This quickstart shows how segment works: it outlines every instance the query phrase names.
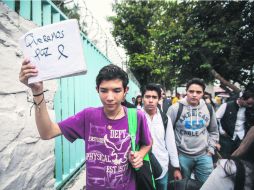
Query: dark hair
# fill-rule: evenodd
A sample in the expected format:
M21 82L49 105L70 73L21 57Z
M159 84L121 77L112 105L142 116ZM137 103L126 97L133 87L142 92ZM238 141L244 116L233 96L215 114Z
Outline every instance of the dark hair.
M158 95L159 100L161 97L161 87L159 85L152 83L150 83L148 84L143 88L142 93L142 97L144 97L144 95L146 92L147 91L156 91Z
M251 187L252 185L252 190L254 189L254 171L252 166L252 168L251 175L247 176L246 175L246 166L244 162L242 161L246 161L254 165L254 153L253 155L254 147L254 140L246 151L245 154L242 155L237 158L232 157L235 162L236 166L236 173L234 185L234 190L243 190L245 186L246 182L246 177L250 177L252 178L251 183L252 181Z
M250 91L246 91L242 93L244 94L240 97L244 100L248 100L249 98L253 98L254 100L254 93Z
M141 98L142 99L142 96L140 95L138 95L135 100L135 106L139 105L138 104L138 98ZM141 102L141 107L142 105L142 101Z
M199 78L192 78L192 79L188 81L186 87L186 92L192 84L196 84L202 87L203 91L204 92L205 92L205 88L206 88L205 84L203 80Z
M214 108L215 108L215 104L212 99L212 95L209 93L205 91L203 97L204 101L205 99L209 99L211 103L211 104L213 107Z
M248 83L246 87L246 91L254 92L254 83L253 82L249 82L251 83Z
M126 72L119 67L115 65L111 64L108 65L103 67L99 72L96 78L96 85L98 89L100 85L103 80L107 81L112 80L119 79L121 80L123 84L123 87L125 90L129 82L128 76Z

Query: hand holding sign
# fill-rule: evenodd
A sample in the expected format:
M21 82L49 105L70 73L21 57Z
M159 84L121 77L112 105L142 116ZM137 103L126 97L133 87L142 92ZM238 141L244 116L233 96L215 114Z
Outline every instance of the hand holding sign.
M20 38L20 45L26 58L27 56L39 71L37 76L33 76L28 79L28 83L31 83L57 78L86 73L86 65L84 59L83 50L77 20L73 19L64 21L57 23L34 29L30 31Z

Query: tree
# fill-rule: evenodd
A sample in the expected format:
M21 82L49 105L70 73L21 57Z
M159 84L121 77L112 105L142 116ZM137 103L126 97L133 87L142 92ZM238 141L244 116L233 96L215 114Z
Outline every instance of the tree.
M162 58L158 59L158 57L154 48L154 43L151 34L151 30L154 24L153 22L156 21L153 17L155 12L159 12L164 2L132 1L125 1L120 4L116 4L114 7L115 12L117 12L117 17L110 17L109 19L114 25L114 29L112 33L115 38L117 44L121 44L126 50L129 56L129 60L128 64L131 70L139 82L140 82L141 86L150 82L161 82L165 77L167 72L167 68L163 66L162 62Z
M220 76L218 79L227 86L230 85L236 92L238 89L228 83L229 80L240 83L242 85L246 86L247 83L253 79L253 74L251 74L253 67L253 56L246 55L254 50L252 47L243 46L243 42L246 41L246 33L242 29L247 26L250 27L250 23L246 23L246 16L254 13L254 11L248 8L253 7L250 2L210 2L202 3L198 2L194 9L191 17L193 25L197 27L199 31L205 31L205 38L202 39L200 46L201 47L198 55L204 64L202 66L207 68L214 77ZM253 37L247 39L248 43L253 40ZM249 60L247 64L245 58ZM223 76L223 80L221 80L221 76ZM249 52L246 54L243 52Z
M123 3L115 5L114 9L116 13L117 17L110 17L114 26L113 35L118 43L124 46L127 51L130 58L128 63L138 80L143 84L150 82L155 82L164 83L168 86L179 83L184 83L189 79L195 76L203 78L208 82L212 81L216 78L226 85L237 91L238 89L228 81L237 82L244 86L253 79L253 39L253 16L254 12L253 7L253 2L179 2L150 1L140 2L135 2L124 1Z

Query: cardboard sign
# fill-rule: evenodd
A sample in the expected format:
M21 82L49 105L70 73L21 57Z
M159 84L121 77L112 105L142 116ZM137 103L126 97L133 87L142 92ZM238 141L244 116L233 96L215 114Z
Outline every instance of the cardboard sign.
M31 62L35 65L38 70L38 76L29 78L28 83L32 83L46 80L87 73L85 72L87 71L86 67L79 29L77 20L72 19L49 25L34 29L30 31L20 38L20 45L25 57L30 59Z

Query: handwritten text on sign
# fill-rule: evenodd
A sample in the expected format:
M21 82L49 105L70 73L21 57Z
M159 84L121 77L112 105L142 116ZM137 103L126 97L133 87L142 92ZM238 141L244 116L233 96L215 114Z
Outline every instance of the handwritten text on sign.
M68 76L86 73L86 66L84 58L84 53L77 20L73 19L68 20L40 27L36 28L30 31L20 38L20 46L23 52L25 57L30 59L32 63L36 65L36 67L39 71L37 77L30 77L28 82L30 83Z
M32 33L27 34L25 37L25 43L26 47L31 47L36 46L39 44L45 44L45 46L46 47L42 48L39 47L34 50L34 58L38 59L39 60L43 57L51 56L54 52L47 47L47 43L56 41L60 39L64 38L64 31L62 30L60 31L53 32L51 35L44 35L40 37L34 37L34 34ZM59 54L58 59L58 60L62 58L62 57L67 58L69 57L64 53L64 46L60 41L60 43L57 48Z

